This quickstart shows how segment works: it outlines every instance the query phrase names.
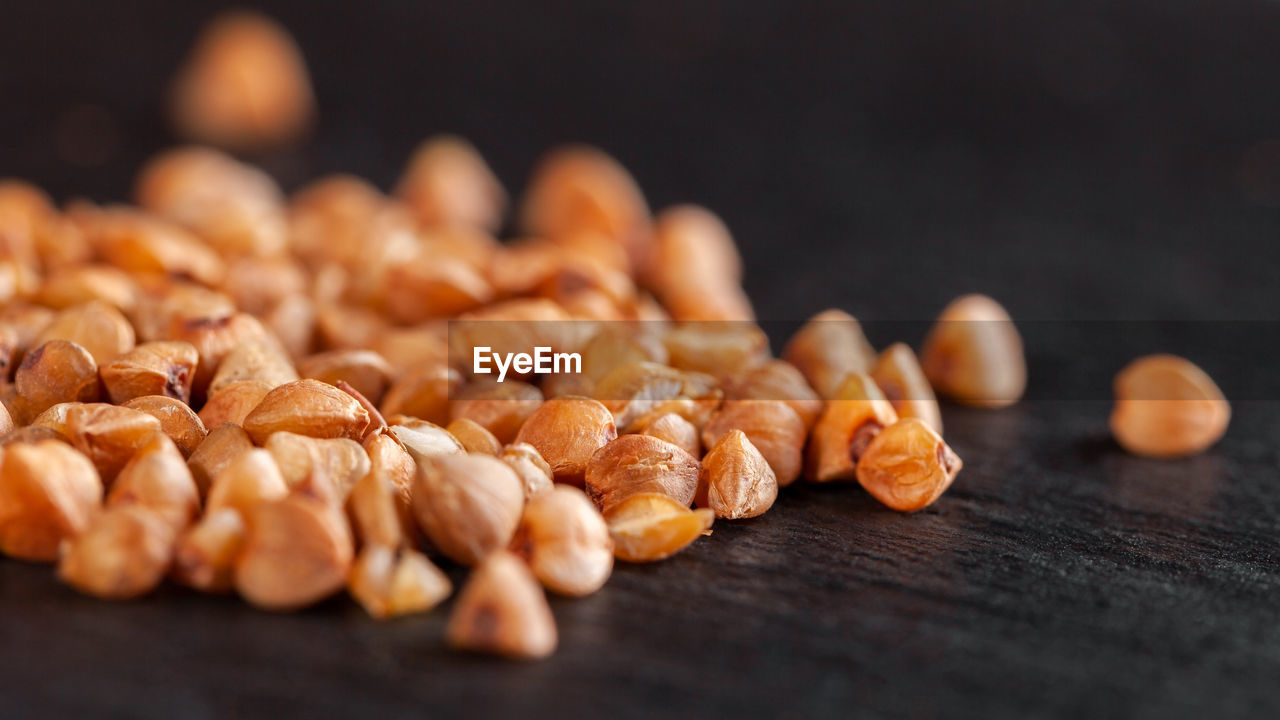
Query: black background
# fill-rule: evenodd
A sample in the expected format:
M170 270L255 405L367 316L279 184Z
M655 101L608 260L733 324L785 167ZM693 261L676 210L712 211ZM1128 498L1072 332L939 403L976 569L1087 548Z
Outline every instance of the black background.
M75 596L46 569L0 560L0 698L6 715L76 712L95 717L355 716L843 716L860 711L888 717L1262 717L1280 714L1280 466L1275 343L1280 198L1280 4L1213 0L880 2L280 3L266 8L296 34L313 72L322 119L307 145L258 158L289 189L327 171L353 172L388 188L414 144L435 131L459 132L477 144L511 190L518 191L541 151L566 140L600 144L633 170L655 208L693 200L722 214L745 252L748 289L761 316L785 327L831 305L868 319L873 342L918 341L925 322L954 295L977 290L997 296L1024 325L1031 364L1030 400L1002 412L944 408L948 439L967 464L951 491L927 511L907 517L883 509L856 487L792 487L763 519L718 527L689 551L661 565L620 568L603 592L582 601L553 600L562 646L551 660L529 666L449 654L441 640L445 612L378 625L345 598L293 617L170 588L143 602L117 606ZM0 19L0 174L29 178L63 199L126 200L134 171L149 154L174 142L162 117L164 86L212 5L151 1L124 3L9 3ZM1133 353L1179 351L1206 366L1235 402L1232 429L1211 453L1176 463L1124 456L1105 432L1110 376ZM97 156L91 165L71 161L86 137Z

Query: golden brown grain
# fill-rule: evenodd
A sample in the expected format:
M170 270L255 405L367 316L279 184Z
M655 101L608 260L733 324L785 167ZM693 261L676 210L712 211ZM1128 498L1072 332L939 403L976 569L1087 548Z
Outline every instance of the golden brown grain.
M57 559L60 541L83 531L97 510L103 494L103 487L95 467L84 456L64 443L54 440L40 440L33 443L20 443L7 446L0 461L0 551L9 556L30 561L51 562Z
M224 593L232 591L234 565L243 545L246 529L242 513L230 507L209 512L180 538L175 550L173 565L173 575L178 582L203 592Z
M213 427L188 458L188 466L202 498L206 497L216 477L238 456L254 447L246 432L239 426L229 422Z
M348 582L348 588L351 594L373 618L384 619L429 611L445 600L452 592L452 584L444 573L424 555L408 548L397 551L393 546L370 544L363 547L352 567Z
M584 488L593 501L606 512L632 495L647 493L663 494L686 506L692 503L697 489L699 469L698 459L677 446L654 437L627 433L604 446L593 455L586 468Z
M584 483L587 465L596 451L618 436L612 413L600 402L584 397L566 396L549 399L529 417L518 433L515 442L528 444L534 447L550 466L556 481L580 486Z
M319 438L343 437L360 440L371 420L367 411L350 395L329 384L309 379L304 379L282 385L270 391L244 420L244 427L254 441L261 445L273 432L286 431Z
M468 418L460 418L452 421L445 429L457 438L467 452L491 455L495 456L501 453L502 445L495 436L482 426Z
M807 466L810 479L819 482L825 482L855 479L857 462L873 439L886 427L898 421L898 415L870 376L862 373L851 373L829 402L821 418L813 428L808 448Z
M293 494L279 499L258 503L246 513L247 532L242 550L235 563L234 583L241 596L256 606L271 610L290 610L309 606L335 593L345 585L353 559L354 547L348 522L341 510L326 502L303 494Z
M138 410L101 403L74 404L67 409L65 421L66 434L72 446L84 454L94 463L105 485L109 487L125 464L156 434L161 432L160 422L154 417Z
M941 413L934 393L913 351L905 343L894 343L882 352L869 373L901 418L919 418L939 433L943 432Z
M950 485L962 467L962 462L933 428L919 418L906 417L887 427L872 440L857 463L856 473L859 483L879 501L896 510L910 512L924 508L937 499Z
M605 512L605 518L615 545L615 554L618 559L636 563L662 560L686 548L699 537L708 532L714 521L714 511L704 508L693 510L663 494L647 493L632 496Z
M14 386L17 396L15 418L21 423L27 422L56 404L67 402L92 402L98 399L100 388L96 364L87 350L73 342L62 340L51 340L28 353L15 372Z
M499 229L507 202L506 192L476 149L464 139L448 135L429 138L414 151L395 189L395 194L411 208L419 224L426 227L449 226L472 227L491 232Z
M774 400L742 400L727 404L710 419L701 432L704 447L711 448L732 430L741 430L764 457L774 472L778 485L785 486L791 484L802 472L806 433L803 421L787 402Z
M207 431L199 416L184 403L174 398L156 395L144 395L123 403L122 407L137 410L155 417L161 423L161 431L171 439L185 458L190 456L206 437Z
M93 519L80 534L64 542L58 567L58 577L82 593L109 600L128 600L147 594L160 584L171 563L177 538L177 529L164 515L148 506L140 504L122 504L108 508Z
M593 593L603 586L611 573L613 564L613 542L603 518L594 505L580 489L560 484L552 490L531 498L525 508L519 529L512 544L516 552L526 559L535 576L549 591L578 598Z
M490 552L507 546L518 525L524 504L524 493L519 479L511 468L496 458L484 455L449 455L419 462L419 470L413 489L413 508L420 526L432 543L451 559L466 565L476 565Z
M703 459L698 492L698 505L712 510L717 518L738 519L757 517L771 508L778 495L778 480L765 458L741 430L731 430L719 439Z
M246 418L262 401L273 388L267 383L255 379L226 384L208 398L198 415L205 427L213 427L227 423L231 423L243 426Z
M820 397L832 398L849 373L869 373L875 362L876 354L855 318L841 310L830 309L813 316L788 342L782 357L799 369Z
M526 443L514 443L503 449L499 458L515 471L521 482L526 500L552 489L554 484L552 468L533 446Z
M517 659L535 659L545 657L554 652L557 642L556 626L543 590L525 563L514 555L504 550L498 550L488 555L472 573L455 603L446 628L446 637L449 645L457 649L494 654Z
M165 434L155 433L122 469L111 488L106 501L108 507L129 504L145 505L180 533L196 519L200 510L200 499L197 487L185 460L174 443Z
M1027 373L1021 337L1005 309L992 298L982 295L966 295L955 300L944 309L925 340L921 354L923 370L935 389L942 394L969 405L997 408L1014 404L1022 395L1026 387Z
M1222 437L1230 421L1230 406L1219 388L1203 370L1186 359L1171 355L1152 355L1135 359L1116 376L1114 386L1116 401L1110 419L1111 432L1122 447L1133 454L1161 458L1183 457L1204 451Z
M507 380L501 383L495 381L477 382L466 386L456 392L450 404L450 412L453 420L466 419L475 422L491 432L501 443L511 443L528 417L543 403L543 394L536 386L513 380Z
M100 367L100 376L109 397L113 403L120 404L141 396L165 396L185 402L190 400L191 390L198 358L195 348L187 342L146 342Z

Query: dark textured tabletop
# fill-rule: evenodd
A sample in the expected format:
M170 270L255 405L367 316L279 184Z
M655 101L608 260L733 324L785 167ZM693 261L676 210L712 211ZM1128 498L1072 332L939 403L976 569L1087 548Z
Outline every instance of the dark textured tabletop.
M315 76L322 121L307 145L258 159L290 189L324 172L349 171L388 187L417 140L443 130L472 138L513 191L545 148L570 139L601 144L632 169L655 207L692 200L725 217L745 253L748 289L778 342L810 313L835 305L866 319L873 342L919 341L927 323L952 296L976 290L998 297L1019 321L1027 340L1031 385L1025 402L1001 412L944 407L946 435L966 467L941 501L913 516L886 511L856 486L792 486L762 519L716 525L715 533L666 563L619 567L604 590L584 600L552 600L562 644L551 660L524 665L453 654L442 646L445 612L378 624L345 597L300 614L277 616L171 587L139 603L110 604L79 596L55 581L50 569L0 559L0 715L111 717L850 717L1276 717L1280 711L1280 395L1276 383L1280 186L1280 4L1221 0L772 3L765 2L289 3L267 8L297 34ZM11 3L0 22L0 174L32 178L59 198L123 199L142 159L173 141L160 114L164 83L211 6L152 1L133 3ZM1167 463L1123 454L1106 433L1111 377L1129 357L1158 350L1186 354L1219 380L1235 411L1227 436L1204 456Z

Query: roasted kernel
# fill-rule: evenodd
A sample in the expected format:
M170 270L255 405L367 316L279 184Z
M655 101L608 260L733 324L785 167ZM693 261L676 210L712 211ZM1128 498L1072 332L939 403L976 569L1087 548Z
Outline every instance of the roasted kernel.
M521 481L526 501L537 495L549 491L554 487L553 474L551 467L532 445L525 443L514 443L504 448L499 458L515 471Z
M382 398L395 372L386 360L376 352L365 350L334 350L309 356L298 363L297 374L304 378L310 378L336 385L340 381L347 382L367 398L376 403Z
M263 449L249 448L227 461L214 477L208 491L206 502L206 515L225 508L232 508L247 518L252 508L261 503L280 499L287 495L289 490L276 462L270 452Z
M468 419L490 431L499 442L508 443L512 441L530 415L540 407L543 401L543 394L537 387L518 381L508 380L501 383L494 381L477 383L465 386L455 394L455 399L449 404L452 420Z
M448 226L472 227L491 232L499 229L507 201L506 192L476 149L464 139L447 135L430 138L415 150L395 189L395 194L411 208L419 224L425 227Z
M60 542L83 531L98 508L103 494L103 486L92 463L81 454L64 443L54 440L40 440L32 444L20 443L7 446L0 457L0 551L9 556L28 561L51 562L57 559Z
M175 551L173 565L173 575L178 582L204 592L226 593L233 589L233 574L235 561L241 551L246 533L245 522L240 512L230 507L209 512L180 538Z
M732 430L741 430L764 457L775 474L777 484L784 487L792 483L802 472L806 433L803 421L790 405L782 401L770 400L744 400L727 404L702 428L703 445L710 449Z
M446 424L449 420L449 399L461 383L461 376L453 369L441 364L426 365L402 377L391 385L383 398L380 409L385 417L400 414L439 424Z
M872 440L857 463L856 473L859 483L876 499L893 509L905 512L920 510L935 501L950 485L962 466L962 462L932 427L918 418L906 417L887 427Z
M1159 458L1182 457L1202 452L1220 439L1228 428L1231 412L1229 404L1216 384L1204 371L1186 359L1171 355L1151 355L1135 359L1117 375L1114 382L1116 402L1110 418L1111 433L1124 449L1134 454Z
M455 602L446 630L447 641L453 648L523 659L535 659L551 655L557 644L557 633L554 620L542 589L525 562L503 549L488 555L472 573Z
M697 375L649 362L640 362L617 367L596 383L593 393L613 414L618 425L629 428L637 418L652 410L661 403L679 397L688 397L707 400L711 404L719 405L720 392L714 385L714 380L707 382L700 381Z
M969 405L996 408L1016 403L1025 390L1027 373L1021 338L1009 315L999 303L985 295L967 295L955 300L944 309L925 340L921 355L922 369L936 391Z
M214 481L231 462L245 452L254 448L246 432L239 425L225 423L213 427L190 455L188 465L202 498L206 497Z
M159 585L168 569L173 556L178 530L164 515L143 504L123 504L110 507L96 516L80 534L64 542L58 568L58 577L82 593L105 599L116 600L132 599L149 593Z
M418 473L413 489L413 508L419 524L432 543L451 559L466 565L475 565L489 553L508 545L518 525L524 504L524 492L514 471L500 460L487 455L453 455L419 461Z
M262 321L266 327L289 353L291 357L300 358L309 354L313 349L316 341L317 327L317 314L314 302L308 297L301 295L293 295L283 299L264 314Z
M847 313L832 308L814 316L790 339L781 357L800 370L817 393L824 398L832 398L850 373L869 373L876 360L875 351L866 338L858 321Z
M654 493L646 493L632 496L605 512L605 518L615 545L615 556L623 561L639 563L662 560L684 549L711 528L715 517L713 510L702 508L693 510L666 495Z
M196 350L190 343L161 341L144 343L117 357L101 367L100 376L112 403L121 404L141 396L165 396L177 399L185 403L189 401L196 368L199 358Z
M726 379L724 385L725 403L741 400L784 400L801 418L807 429L811 429L824 410L824 402L810 386L802 373L792 364L783 360L771 360L761 365L745 369Z
M584 482L587 465L596 451L616 438L617 432L612 413L603 404L588 398L572 396L549 399L530 416L517 434L516 443L527 443L534 447L551 467L555 480L581 486Z
M189 317L177 316L171 322L168 339L188 342L196 348L199 358L193 386L194 392L201 395L205 393L216 371L226 357L236 348L247 341L266 336L266 331L257 319L244 313L235 313L230 315Z
M650 436L675 445L695 457L701 456L701 443L698 429L690 422L676 413L665 413L647 419L642 423L638 423L634 430L638 434Z
M187 278L208 285L218 285L225 276L225 265L219 256L195 236L178 225L138 211L122 207L97 208L82 207L78 210L79 220L98 255L111 264L129 273Z
M452 594L452 584L444 573L424 555L408 548L397 551L393 547L367 543L362 549L352 568L348 583L349 592L373 618L382 619L429 611Z
M324 501L302 494L293 494L280 499L259 503L247 512L247 532L242 550L235 563L234 583L241 596L256 606L271 610L291 610L314 604L340 590L345 584L353 561L354 547L346 517L340 510Z
M461 418L452 421L445 429L457 438L467 452L497 456L502 450L502 445L492 433L474 421L465 418Z
M383 473L370 471L356 482L347 499L347 506L357 538L366 545L379 545L391 548L399 547L404 542L404 535L397 507L398 486Z
M717 518L736 519L756 517L767 511L777 498L779 484L773 471L761 453L741 430L730 430L716 443L703 459L700 477L698 505L712 510Z
M464 261L449 257L436 255L423 250L416 256L395 264L388 269L385 285L385 301L387 313L396 321L407 324L420 322L434 318L448 317L474 309L494 299L495 295L492 287L480 272Z
M730 233L721 220L707 209L691 205L668 208L658 216L654 230L653 255L646 267L647 283L677 321L754 321L753 309L741 286L742 262Z
M697 322L686 322L674 326L663 335L663 341L668 351L671 365L681 369L706 373L715 377L725 377L766 362L770 356L768 338L760 327L751 323Z
M102 301L93 301L86 304L72 307L58 313L35 341L38 345L56 339L68 340L78 344L90 352L97 364L102 365L133 349L136 337L133 327L119 310Z
M122 469L111 488L106 501L107 508L127 504L139 504L150 509L177 531L183 530L195 520L200 510L199 493L185 460L172 441L165 434L155 433L151 438Z
M360 444L347 438L316 438L285 431L272 433L262 445L276 461L286 485L293 489L299 486L313 473L330 480L339 498L345 498L358 480L370 471L370 459Z
M693 502L698 483L699 465L698 459L677 446L650 436L629 434L620 436L597 451L587 465L585 475L585 489L590 498L606 511L633 495L644 493L661 493L687 506Z
M553 150L540 161L531 179L520 210L520 226L531 236L551 238L569 237L584 232L594 232L612 239L624 246L634 266L644 265L649 253L649 210L642 193L629 173L615 160L600 150L575 144Z
M603 586L611 573L613 564L613 543L603 517L583 492L571 486L559 485L552 490L531 498L525 508L519 529L511 546L526 559L535 576L548 590L563 595L579 597L591 594Z
M342 437L360 439L370 422L369 414L352 396L329 384L309 379L304 379L279 386L267 394L260 403L244 420L244 427L254 441L261 445L273 432L286 431L314 437Z
M100 389L97 366L89 352L74 342L62 340L52 340L39 346L26 355L15 374L14 387L17 392L18 422L26 422L58 403L68 402L91 402L98 399Z
M248 415L261 404L272 389L268 383L256 380L227 383L205 401L198 417L206 427L215 427L222 424L231 423L243 426Z
M848 376L845 382L829 402L821 418L813 428L808 449L808 472L811 479L820 482L855 479L857 462L873 439L885 428L897 422L899 416L870 376L860 373L853 373Z
M363 444L370 461L369 474L381 479L388 485L392 492L396 512L403 536L410 541L416 541L420 534L413 514L411 493L413 482L417 472L416 463L402 444L391 430L387 428L368 435Z
M40 288L38 299L40 303L51 308L62 310L96 301L101 301L127 314L135 308L140 290L135 281L126 273L117 268L107 265L72 265L55 269L46 276Z
M605 329L595 335L582 349L582 374L597 382L616 368L641 362L651 362L659 364L666 364L669 356L666 347L656 335L637 332L622 332L609 329Z
M273 332L277 327L268 321L276 308L283 304L296 299L310 300L307 294L310 279L307 273L297 260L288 256L258 257L254 255L230 258L226 278L221 288L233 301L238 309L260 317Z
M215 396L219 390L236 382L257 381L266 384L270 389L299 380L299 376L287 354L275 339L265 336L249 339L237 346L222 360L207 389L209 396Z
M260 149L293 141L305 132L314 114L314 99L306 67L299 49L285 29L261 14L237 10L221 16L203 30L184 66L175 77L171 100L173 121L180 133L195 140L235 149Z
M160 423L162 432L172 440L184 457L190 457L203 441L208 433L201 419L189 406L177 399L156 395L144 395L124 403L122 407L140 411L155 417Z
M940 410L932 388L927 380L913 351L905 343L895 343L884 350L869 373L901 418L918 418L938 432L942 433L942 422Z
M287 231L283 194L273 179L262 171L239 162L227 155L208 148L190 146L170 150L154 157L143 168L137 180L134 194L139 206L186 227L224 255L278 255L286 249Z
M66 434L73 447L85 454L94 464L106 486L110 487L125 464L145 445L149 442L154 434L161 433L160 421L149 414L128 408L99 403L73 405L67 409L65 421Z

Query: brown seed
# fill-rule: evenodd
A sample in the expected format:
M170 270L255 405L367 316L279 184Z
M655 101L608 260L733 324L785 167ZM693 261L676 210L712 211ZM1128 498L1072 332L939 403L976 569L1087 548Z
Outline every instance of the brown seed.
M105 485L109 488L125 465L154 435L161 432L160 422L154 417L138 410L99 403L71 405L67 410L65 419L66 433L73 447L85 454L95 465Z
M632 177L618 162L600 150L585 146L567 146L551 151L540 161L530 181L520 212L520 225L530 236L552 238L568 237L584 232L596 233L612 239L624 246L634 266L642 266L649 255L649 211L642 193Z
M821 418L813 428L808 450L808 471L810 479L821 482L855 479L857 462L873 439L885 428L898 422L898 415L874 381L867 374L853 373L848 376L845 382L829 402Z
M920 510L935 501L950 485L962 466L962 462L933 428L919 418L906 417L887 427L872 440L857 463L856 472L859 483L878 500L893 509L905 512Z
M172 440L184 457L190 457L207 435L206 429L199 417L189 406L177 399L156 395L145 395L126 402L121 406L149 414L160 422L162 432Z
M287 354L275 339L265 335L248 339L237 346L222 360L206 391L213 397L222 388L241 381L256 381L264 383L271 389L298 380L299 376Z
M699 537L707 533L713 524L715 516L712 510L704 508L693 510L663 494L647 493L632 496L604 514L615 545L615 557L628 562L650 562L664 559L684 549Z
M921 356L924 372L937 391L967 405L997 408L1013 404L1022 396L1026 385L1026 364L1021 337L1008 314L998 302L984 295L966 295L954 301L945 308L925 340Z
M616 330L611 328L606 328L594 336L582 349L582 374L597 382L617 367L640 362L653 362L659 364L666 364L669 357L666 347L656 334Z
M259 316L275 334L276 326L268 321L274 309L289 300L300 297L308 301L307 292L310 278L307 272L296 259L289 256L261 257L244 256L230 258L226 278L221 288L233 301L238 309Z
M770 360L764 364L743 370L726 379L724 386L726 403L738 400L784 400L801 418L807 429L811 429L824 410L824 402L810 386L802 373L792 364L783 360Z
M6 329L5 352L10 354L15 361L21 360L23 354L34 348L34 341L53 319L55 312L45 307L15 302L0 306L0 324Z
M205 427L214 427L228 422L243 426L248 415L261 404L272 389L268 383L256 380L249 380L226 384L208 398L198 415Z
M240 455L254 447L247 434L240 426L230 423L225 423L212 428L191 454L188 460L188 466L200 492L201 498L206 498L215 478L234 460Z
M302 295L292 295L284 298L264 314L262 320L268 330L279 339L280 343L289 353L291 357L301 358L311 353L315 345L317 325L317 315L314 303L310 298Z
M144 343L102 366L100 370L101 379L112 402L120 405L136 397L161 395L177 399L185 403L190 400L191 390L199 354L193 346L185 342L160 342Z
M390 328L374 340L371 349L384 358L391 368L393 377L404 375L419 367L426 366L436 367L447 364L449 321L432 321L408 328Z
M307 357L298 364L298 373L301 377L314 379L336 385L340 381L347 382L367 398L375 402L380 400L388 387L395 371L380 354L367 350L334 350Z
M9 411L4 405L0 405L0 438L12 432L16 427Z
M416 464L405 448L390 429L384 429L367 436L363 444L370 461L369 473L383 480L391 489L397 515L403 537L410 542L416 542L420 535L412 509L412 485L417 472Z
M391 318L401 323L410 324L436 318L450 317L477 308L495 298L493 288L479 271L464 261L449 257L441 257L424 250L417 255L390 267L386 279L386 309Z
M636 419L653 410L663 402L681 397L689 397L718 406L721 394L713 379L650 362L641 362L617 367L595 385L593 396L600 400L614 414L617 425L630 428Z
M488 555L472 573L454 605L446 630L447 642L454 648L520 659L536 659L551 655L557 644L557 633L554 620L542 589L526 564L513 554L502 549Z
M940 410L932 388L927 380L913 351L905 343L895 343L884 350L869 373L901 418L913 417L922 420L939 433L943 432Z
M354 549L349 525L340 508L304 494L293 494L282 498L257 504L247 514L247 534L234 571L235 585L240 594L253 605L270 610L290 610L305 607L324 599L344 586L353 561Z
M584 397L567 396L549 399L529 417L518 433L515 442L531 444L551 467L556 481L580 486L584 484L587 465L596 451L616 438L617 432L612 413L600 402Z
M83 593L108 600L128 600L147 594L160 584L171 563L176 543L178 530L164 515L148 506L139 504L123 504L108 508L93 519L81 534L64 542L58 568L59 578Z
M677 446L650 436L630 434L620 436L597 451L587 465L585 477L586 492L605 512L634 494L655 493L663 494L687 506L693 502L698 483L699 463L697 459Z
M73 342L62 340L51 340L28 353L16 371L14 385L18 398L16 415L19 422L26 422L58 403L71 402L91 402L98 399L100 389L96 363L87 350Z
M698 429L692 423L675 413L665 413L651 418L647 418L642 424L637 424L635 432L639 434L653 437L671 443L684 450L694 457L701 456L701 443Z
M347 499L348 509L358 540L368 545L379 545L391 548L399 547L405 538L397 508L398 485L383 474L370 471L355 484Z
M702 429L702 440L705 447L711 448L732 430L741 430L764 457L774 472L779 485L785 487L799 477L803 469L803 452L806 436L804 423L789 404L781 401L765 400L745 400L726 404Z
M844 311L829 309L814 316L789 340L782 357L799 369L820 397L829 399L835 395L849 373L869 373L876 360L875 351L867 340L857 320Z
M0 551L9 556L28 561L51 562L57 559L60 541L82 532L101 503L103 488L97 472L87 458L64 443L54 440L41 440L30 444L21 443L7 446L0 461Z
M770 356L768 338L760 327L752 323L738 322L686 322L673 327L662 337L670 356L670 364L676 368L706 373L715 377L726 377L766 362Z
M220 16L203 30L184 66L174 80L171 109L174 123L181 134L202 142L235 149L258 149L285 144L296 139L306 131L314 115L314 101L307 70L299 49L285 29L261 14L236 10Z
M516 473L502 461L487 455L453 455L419 461L419 469L413 490L413 508L420 526L434 545L450 558L464 565L474 565L491 552L508 545L518 525L524 504L524 493Z
M135 342L135 333L131 324L118 309L102 301L93 301L82 305L74 306L58 313L36 340L37 345L56 339L73 341L88 350L97 364L102 365L133 349Z
M755 320L751 304L740 286L742 267L741 259L729 231L718 217L707 209L691 205L668 208L658 216L654 231L654 250L645 275L647 283L675 319L681 321L746 321Z
M420 225L425 227L446 226L472 227L489 232L499 230L507 201L506 192L476 149L463 139L448 135L433 137L422 143L414 152L394 191L413 211Z
M466 419L477 423L492 433L499 442L510 443L526 420L543 403L543 394L536 386L513 380L507 380L501 383L495 381L479 382L465 386L456 392L450 404L450 412L453 420Z
M266 395L258 406L245 418L244 427L256 444L262 444L273 432L286 431L320 438L341 437L360 439L370 421L369 415L352 396L329 384L309 379L304 379L279 386Z
M179 531L183 530L199 516L200 504L199 493L185 460L174 443L165 435L156 433L122 469L107 497L107 507L133 503L146 506Z
M193 386L195 394L205 393L217 369L223 361L235 348L248 341L266 336L266 331L258 320L244 313L213 317L175 318L170 327L170 339L189 342L197 349L199 360Z
M476 453L496 456L502 452L502 445L495 436L482 426L469 419L461 418L452 421L445 429L454 435L469 453Z
M173 565L173 573L176 580L182 584L204 592L226 593L233 589L233 574L235 561L241 551L246 533L246 527L241 513L233 508L222 508L208 513L181 537L176 547Z
M286 250L287 232L283 193L273 179L265 173L210 148L188 146L167 151L152 158L143 168L137 180L135 196L140 207L182 225L198 235L223 255L277 255Z
M627 432L637 432L657 418L667 414L675 414L688 422L700 431L720 409L721 405L718 398L713 395L707 398L699 400L685 397L679 397L658 402L649 410L640 415L626 427Z
M452 592L452 584L444 573L424 555L407 548L396 551L393 546L368 544L361 550L352 568L348 583L349 592L373 618L384 619L429 611L445 600Z
M117 268L107 265L74 265L55 269L46 276L38 294L39 303L60 310L96 301L101 301L125 313L131 312L136 305L140 291L136 283L128 274Z
M432 364L421 368L402 377L390 386L382 401L381 410L384 416L401 414L438 424L446 424L449 420L449 400L461 383L461 376L453 369L441 364Z
M218 285L225 276L225 264L214 251L192 234L180 226L130 208L120 207L100 208L82 205L75 213L97 254L110 264L132 274L187 278L206 285Z
M286 485L293 489L303 484L308 477L316 473L331 480L339 498L346 498L354 484L370 470L370 460L362 446L355 441L345 438L315 438L284 431L273 433L263 445L276 461Z
M1116 402L1110 418L1112 434L1124 449L1134 454L1159 458L1183 457L1201 452L1217 442L1226 431L1231 415L1230 406L1219 388L1204 371L1186 359L1171 355L1151 355L1135 359L1117 375L1114 382Z
M207 495L206 515L225 508L234 509L246 518L254 506L279 499L287 495L289 490L272 455L267 450L252 448L242 452L227 462L213 479Z
M521 481L526 501L537 495L551 490L554 486L552 469L533 446L526 443L514 443L505 447L499 458L515 471Z
M613 543L603 517L583 492L571 486L559 485L550 491L531 498L525 508L520 527L512 544L517 553L526 559L538 580L551 592L574 597L589 595L602 587L611 573L613 564Z
M741 430L731 430L712 447L703 460L700 478L698 505L712 510L717 518L736 519L756 517L767 511L777 498L779 484L773 471L761 453Z

